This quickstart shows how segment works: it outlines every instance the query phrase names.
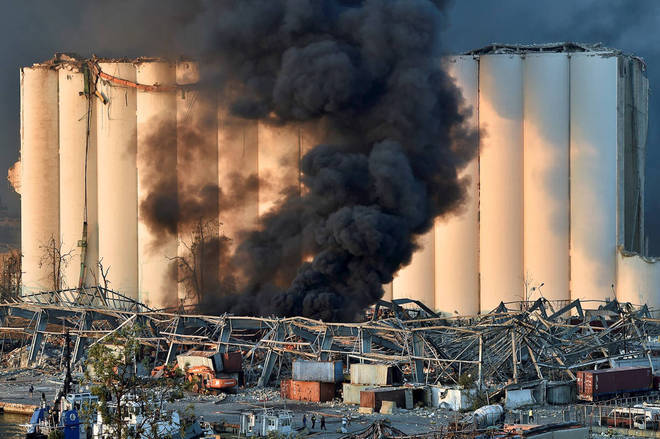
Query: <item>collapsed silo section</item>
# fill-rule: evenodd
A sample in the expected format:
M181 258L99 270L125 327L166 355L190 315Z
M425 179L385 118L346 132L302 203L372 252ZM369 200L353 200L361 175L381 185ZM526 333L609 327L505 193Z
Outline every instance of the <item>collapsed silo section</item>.
M467 180L466 197L460 209L456 212L436 220L435 225L435 309L450 314L473 315L479 312L479 172L478 158L475 157L459 174L460 178ZM463 96L463 104L466 109L471 109L470 124L474 129L478 129L478 60L471 55L454 57L447 59L448 72L453 77Z
M99 79L97 84L98 90L106 100L96 99L97 131L98 222L99 234L99 284L134 299L138 299L137 214L136 121L136 89L120 85L107 79ZM135 66L131 63L117 62L103 62L98 65L101 71L113 77L134 82L136 78Z
M572 53L570 61L570 213L571 232L570 245L570 276L571 298L585 301L614 299L617 227L617 57L609 53ZM586 302L583 307L598 307L596 302Z
M516 54L495 54L480 56L479 87L479 126L482 133L480 153L480 306L482 311L491 311L501 302L520 301L523 297L523 107L522 84L523 72L521 56Z
M551 301L566 301L570 299L569 288L569 235L570 231L569 168L569 59L567 53L527 53L523 64L524 106L524 261L525 300L533 301L542 296Z
M81 63L64 63L59 68L59 115L60 181L60 232L62 252L67 255L69 259L62 269L62 288L76 288L101 284L98 273L97 167L96 118L95 105L90 91L89 72L86 65Z
M431 309L435 309L435 242L433 228L430 231L418 237L416 242L419 247L413 255L409 264L401 269L395 276L392 283L392 295L394 299L407 298L420 301Z
M205 291L215 288L217 284L219 264L218 159L217 136L217 104L213 93L205 93L199 86L200 73L198 62L183 61L176 64L176 80L179 90L176 95L177 123L177 193L179 205L183 211L178 226L178 297L180 302L186 304L197 303Z
M177 136L176 132L177 116L176 96L173 88L176 80L176 65L170 62L153 60L139 62L136 67L136 80L139 85L157 86L157 89L139 87L137 94L137 144L138 230L138 268L140 301L154 308L161 308L177 305L177 294L176 269L178 212L177 193Z
M660 261L656 258L644 257L636 253L626 251L619 247L617 253L617 263L616 298L620 303L630 303L637 306L647 305L657 319L660 309L660 297L658 294L658 288L660 285Z
M48 65L36 65L21 70L21 234L22 260L22 294L25 295L41 291L49 291L60 288L60 272L57 267L60 261L59 218L59 194L58 73Z

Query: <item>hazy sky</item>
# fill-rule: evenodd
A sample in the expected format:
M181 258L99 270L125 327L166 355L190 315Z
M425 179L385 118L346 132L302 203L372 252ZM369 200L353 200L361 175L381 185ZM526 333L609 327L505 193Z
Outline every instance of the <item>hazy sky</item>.
M171 54L186 48L195 47L209 17L194 15L205 0L107 0L102 2L77 0L17 0L4 3L0 21L0 97L0 167L6 169L18 158L19 146L19 67L50 58L55 51L72 51L82 55L121 56L158 55L165 49ZM646 216L647 232L651 237L651 253L660 255L660 175L655 171L660 163L660 129L655 121L660 113L660 98L653 92L660 83L660 46L657 41L660 27L660 0L563 0L544 1L516 0L456 0L447 10L448 22L443 41L446 52L464 51L493 43L540 43L566 41L596 42L640 56L646 60L651 91L646 182ZM0 197L14 215L19 213L19 201L4 178L0 188ZM180 23L196 23L181 30Z

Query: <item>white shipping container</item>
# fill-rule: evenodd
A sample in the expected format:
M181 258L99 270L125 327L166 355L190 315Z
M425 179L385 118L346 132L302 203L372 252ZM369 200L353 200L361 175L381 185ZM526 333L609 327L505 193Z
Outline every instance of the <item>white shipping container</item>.
M354 384L369 385L384 386L390 384L388 380L390 373L390 366L382 364L356 364L351 364L350 369L351 383Z

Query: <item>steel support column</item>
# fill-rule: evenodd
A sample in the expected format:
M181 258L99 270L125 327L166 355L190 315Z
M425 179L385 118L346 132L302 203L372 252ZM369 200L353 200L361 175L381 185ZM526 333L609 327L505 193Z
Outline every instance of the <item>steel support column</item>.
M263 367L262 372L257 384L258 387L265 387L269 383L272 372L275 365L278 357L271 347L267 352ZM271 340L279 341L283 341L285 332L282 323L277 323L273 336L272 335Z

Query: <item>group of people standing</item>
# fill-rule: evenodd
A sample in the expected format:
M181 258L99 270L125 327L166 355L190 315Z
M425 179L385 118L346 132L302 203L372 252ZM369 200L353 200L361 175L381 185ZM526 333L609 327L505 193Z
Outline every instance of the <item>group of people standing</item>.
M345 417L342 417L341 422L341 433L347 433L347 428L350 424L350 420ZM323 414L320 419L320 430L326 430L326 419ZM311 424L312 431L315 427L317 418L315 414L312 414L310 418ZM307 417L304 413L302 419L303 428L307 428Z

